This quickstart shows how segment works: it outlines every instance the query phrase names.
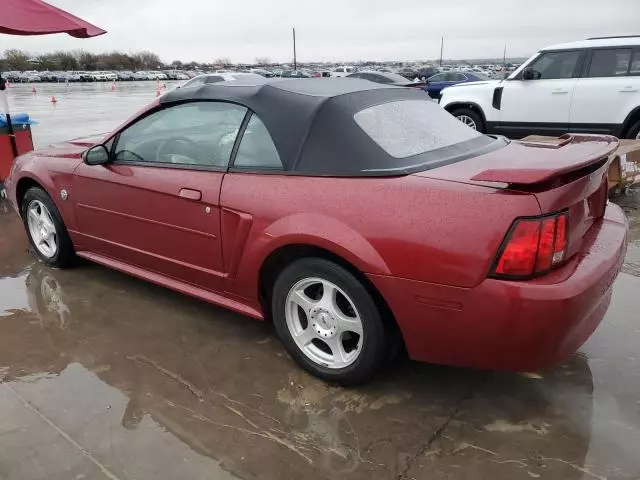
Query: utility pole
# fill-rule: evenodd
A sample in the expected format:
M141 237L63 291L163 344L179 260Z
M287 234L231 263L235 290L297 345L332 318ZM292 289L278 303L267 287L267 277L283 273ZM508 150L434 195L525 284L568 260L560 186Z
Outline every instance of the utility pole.
M444 39L445 38L441 37L441 44L440 55L439 66L442 67L443 55L443 51Z
M293 29L293 63L294 63L293 67L294 71L297 70L297 64L296 45L296 35L295 26Z
M506 43L504 47L503 60L503 66L506 66L506 58L507 46Z

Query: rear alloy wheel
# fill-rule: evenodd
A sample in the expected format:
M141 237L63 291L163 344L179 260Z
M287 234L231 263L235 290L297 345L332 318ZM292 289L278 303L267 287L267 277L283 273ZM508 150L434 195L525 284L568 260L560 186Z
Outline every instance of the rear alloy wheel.
M274 286L272 308L275 327L287 350L302 367L310 373L325 380L346 385L353 385L370 379L388 356L382 319L373 299L361 283L349 272L335 263L319 258L308 258L295 261L280 274Z
M474 111L470 109L457 109L451 112L451 114L460 121L469 127L475 130L480 132L484 132L484 125L482 119L479 114Z
M32 187L25 194L21 203L21 214L32 248L45 265L56 267L64 267L70 264L74 256L74 249L59 211L47 193L37 187Z

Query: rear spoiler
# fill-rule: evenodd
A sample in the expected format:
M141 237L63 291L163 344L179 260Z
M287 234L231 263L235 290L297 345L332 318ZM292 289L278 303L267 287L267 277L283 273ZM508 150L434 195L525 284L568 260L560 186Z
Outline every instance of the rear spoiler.
M503 168L495 168L482 171L470 179L477 181L496 182L509 184L530 185L547 182L555 178L593 166L599 163L607 162L611 154L618 148L619 142L616 137L605 135L566 134L550 142L522 141L512 142L513 146L527 150L531 148L536 148L537 159L532 162L532 152L523 150L522 156L518 155L518 150L512 151L513 156Z

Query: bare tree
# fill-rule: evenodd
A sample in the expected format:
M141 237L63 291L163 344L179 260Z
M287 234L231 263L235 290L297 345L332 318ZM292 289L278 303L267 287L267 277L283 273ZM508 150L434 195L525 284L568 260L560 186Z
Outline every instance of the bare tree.
M270 59L267 57L256 57L255 60L255 64L263 66L267 65L270 63Z
M89 52L82 50L76 50L73 54L77 62L79 69L84 70L97 70L97 56Z
M232 64L230 59L227 57L223 57L216 59L213 63L218 66L222 66L224 67L229 66Z
M28 53L22 51L17 49L9 49L4 52L4 63L7 69L12 70L28 70L31 66Z

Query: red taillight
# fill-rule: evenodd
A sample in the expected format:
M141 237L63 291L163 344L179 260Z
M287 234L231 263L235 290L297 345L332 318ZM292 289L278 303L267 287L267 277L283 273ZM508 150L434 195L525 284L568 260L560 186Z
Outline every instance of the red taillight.
M532 275L536 259L540 233L540 221L519 220L514 228L497 264L495 271L497 275L506 275L521 276Z
M566 229L567 215L568 214L564 213L558 216L556 224L556 237L553 260L554 264L561 262L564 258L567 244L566 233Z
M535 271L539 272L547 270L552 266L554 251L554 244L556 225L556 219L552 217L543 220L541 223L542 224Z
M520 219L516 221L505 241L493 270L494 276L501 277L524 278L544 273L561 263L565 258L567 242L566 235L567 213L563 212L558 214L534 219Z

